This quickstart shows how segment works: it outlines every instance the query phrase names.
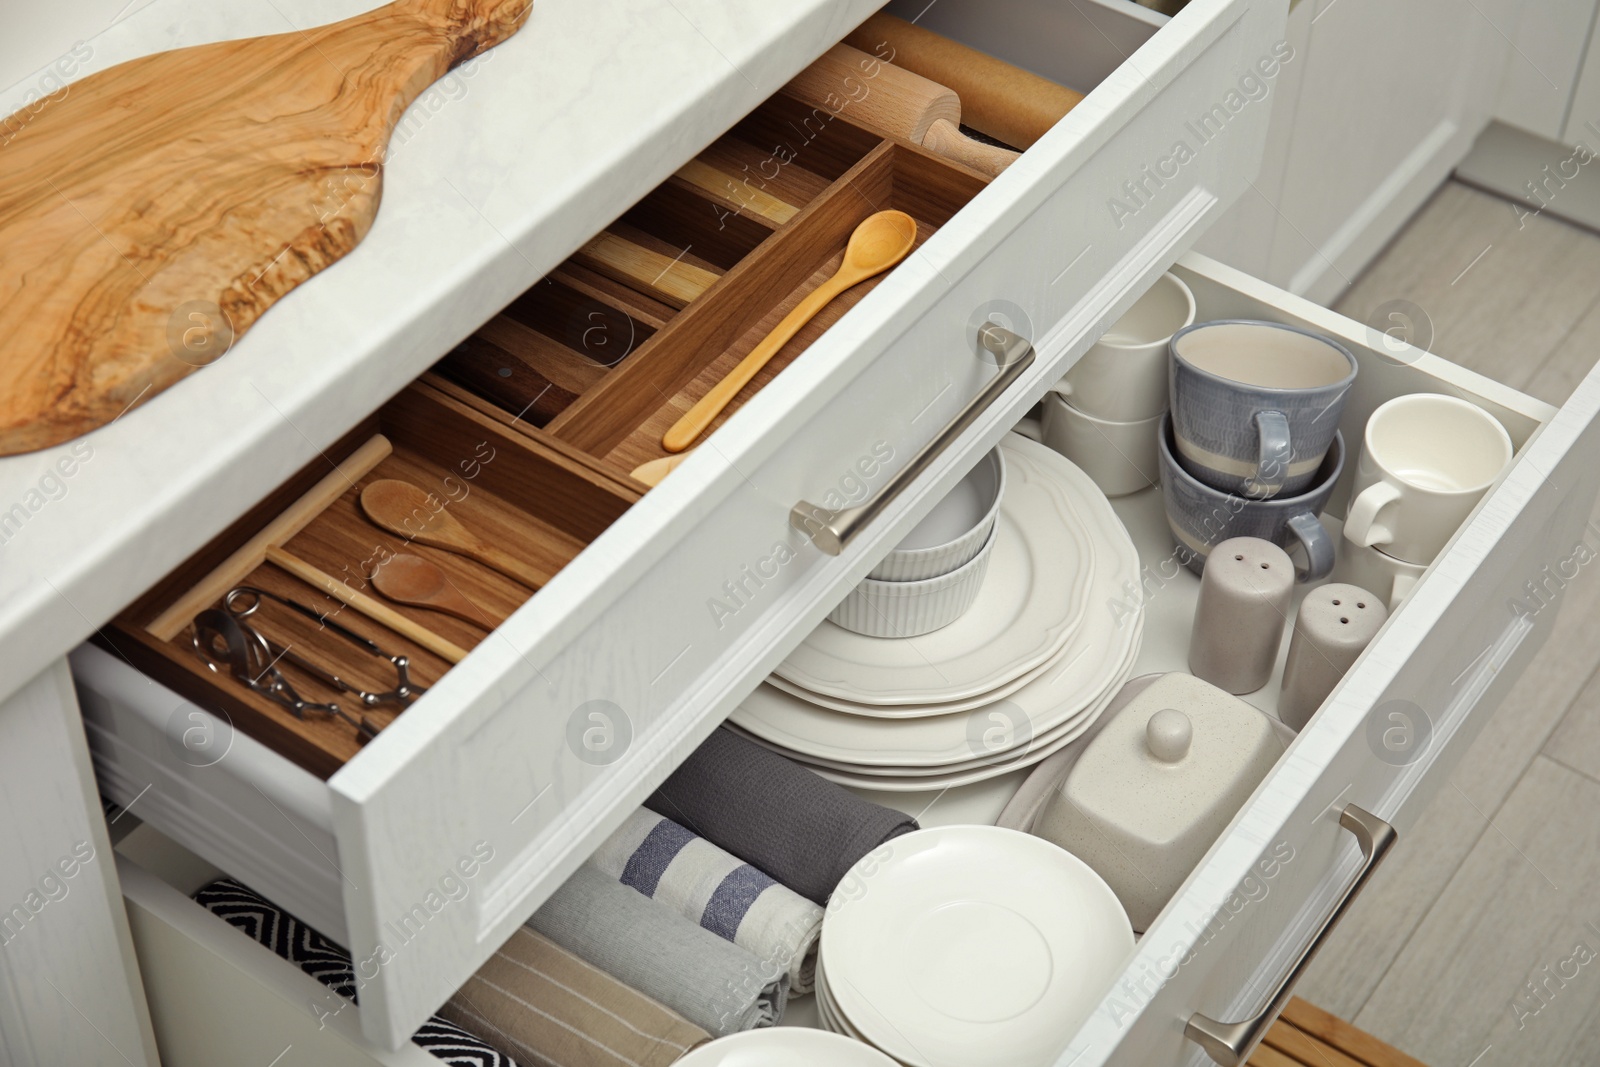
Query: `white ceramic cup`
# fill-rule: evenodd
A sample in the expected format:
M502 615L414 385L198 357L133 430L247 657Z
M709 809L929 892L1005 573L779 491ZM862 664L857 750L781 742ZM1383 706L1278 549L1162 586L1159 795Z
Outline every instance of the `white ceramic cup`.
M1051 389L1062 397L1070 397L1074 407L1087 415L1109 422L1134 422L1158 417L1168 406L1167 344L1174 333L1194 322L1196 311L1194 296L1186 284L1170 273L1163 274Z
M1506 431L1493 416L1465 400L1440 394L1422 393L1400 396L1380 406L1367 421L1353 492L1344 527L1344 536L1357 546L1380 548L1385 555L1410 563L1428 564L1440 551L1513 457L1513 445Z
M1086 414L1058 395L1046 394L1040 426L1040 441L1066 457L1083 470L1108 497L1127 495L1157 484L1160 470L1157 441L1162 413L1158 412L1153 418L1129 422L1108 421Z
M1396 611L1408 596L1427 568L1426 564L1409 563L1387 555L1375 547L1359 545L1341 537L1338 560L1332 573L1332 581L1364 588L1384 601L1390 613Z

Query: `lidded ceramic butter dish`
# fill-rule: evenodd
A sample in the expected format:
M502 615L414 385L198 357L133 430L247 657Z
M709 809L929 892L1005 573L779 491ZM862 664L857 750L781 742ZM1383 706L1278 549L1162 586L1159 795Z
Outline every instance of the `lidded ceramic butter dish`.
M1244 701L1192 675L1171 672L1152 681L1107 722L1047 797L1031 830L1080 857L1109 883L1129 914L1136 931L1147 928L1283 752L1286 743L1276 721Z

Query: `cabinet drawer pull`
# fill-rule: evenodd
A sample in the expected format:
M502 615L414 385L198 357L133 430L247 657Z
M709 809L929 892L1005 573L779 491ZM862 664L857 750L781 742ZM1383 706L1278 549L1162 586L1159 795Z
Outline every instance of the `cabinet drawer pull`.
M837 555L907 487L1015 381L1032 365L1036 352L1027 340L1001 327L990 324L978 332L982 347L994 355L999 372L944 428L872 497L860 505L834 510L802 500L791 509L790 524L805 534L826 554Z
M1310 964L1321 944L1347 911L1396 840L1397 832L1389 823L1351 803L1341 811L1340 824L1355 835L1362 853L1362 862L1356 877L1321 928L1303 949L1266 1005L1260 1012L1240 1022L1223 1023L1199 1013L1191 1015L1185 1027L1185 1036L1203 1048L1213 1061L1225 1067L1241 1067L1286 1005L1294 986Z

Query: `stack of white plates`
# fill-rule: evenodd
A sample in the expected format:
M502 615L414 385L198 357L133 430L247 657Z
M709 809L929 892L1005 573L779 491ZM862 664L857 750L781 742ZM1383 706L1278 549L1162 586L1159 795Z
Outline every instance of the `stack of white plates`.
M994 827L954 826L920 831L895 839L857 865L844 880L854 891L831 901L816 971L819 1015L825 1028L872 1045L908 1067L972 1067L995 1064L1029 1067L1053 1062L1108 989L1135 944L1129 920L1111 889L1084 862L1038 837Z
M1091 725L1129 674L1139 649L1144 619L1138 553L1101 490L1070 461L1042 445L1012 434L1003 444L1008 475L986 579L972 606L956 623L914 638L868 638L825 621L730 718L730 725L841 784L882 790L915 791L964 785L1037 763L1075 740Z

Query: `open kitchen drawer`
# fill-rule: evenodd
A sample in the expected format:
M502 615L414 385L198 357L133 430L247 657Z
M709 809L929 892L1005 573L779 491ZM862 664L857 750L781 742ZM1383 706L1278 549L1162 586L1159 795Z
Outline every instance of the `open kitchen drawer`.
M1410 392L1437 391L1463 396L1497 416L1518 448L1516 460L1144 937L1118 981L1060 1062L1173 1066L1204 1061L1204 1053L1184 1039L1184 1023L1196 1011L1231 1020L1260 1009L1278 978L1352 884L1358 851L1337 818L1343 804L1358 804L1405 832L1556 622L1560 587L1549 576L1571 560L1600 482L1593 456L1600 441L1600 372L1591 375L1559 410L1196 254L1175 268L1195 292L1200 317L1253 317L1293 323L1333 336L1355 353L1362 368L1342 420L1346 440L1357 440L1369 412L1387 399ZM234 731L100 648L84 647L73 658L101 787L111 796L132 799L148 821L340 941L350 936L353 874L337 826L336 777L326 784L248 736ZM1115 502L1145 563L1146 639L1134 673L1186 669L1187 637L1199 581L1174 562L1157 489ZM874 797L935 823L994 820L1025 772L943 794L888 794ZM414 930L389 965L449 934L452 908L467 916L498 883L501 849L491 827L460 839L463 854L479 839L496 849L485 882ZM172 723L228 740L187 761ZM1248 699L1271 712L1279 685L1277 677ZM1335 521L1346 505L1350 468L1327 511ZM464 765L453 795L470 795L473 770ZM381 750L387 731L340 774ZM542 803L537 780L516 804ZM446 997L471 968L438 987ZM508 824L521 813L508 801ZM808 1004L791 1008L803 1021Z
M102 790L155 826L374 962L361 999L362 1028L371 1039L396 1048L919 518L1245 186L1260 161L1269 105L1236 89L1272 62L1285 17L1283 0L1195 0L1171 22L1126 1L942 0L922 22L1090 93L1084 101L1001 176L937 222L940 227L763 390L743 404L663 485L639 498L611 436L562 436L556 420L585 404L581 398L537 432L494 419L450 382L410 386L341 443L355 449L370 430L391 427L396 464L440 478L476 457L479 440L517 445L515 466L486 465L485 497L539 523L559 571L452 670L416 657L431 691L335 769L284 757L285 738L225 723L202 708L95 648L75 656ZM978 326L992 319L1032 341L1037 360L838 556L826 554L789 525L795 503L869 495L932 439L995 376L994 359L978 345ZM466 899L435 910L425 906L442 876L474 849L493 852ZM328 470L321 464L272 503L280 506ZM883 156L923 159L921 149L896 143ZM1189 129L1210 114L1203 140ZM318 552L354 551L320 540Z

